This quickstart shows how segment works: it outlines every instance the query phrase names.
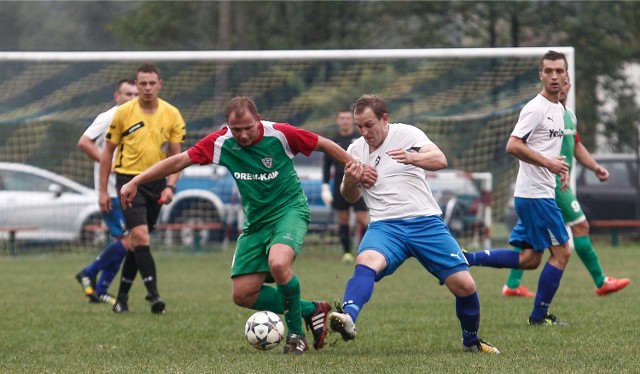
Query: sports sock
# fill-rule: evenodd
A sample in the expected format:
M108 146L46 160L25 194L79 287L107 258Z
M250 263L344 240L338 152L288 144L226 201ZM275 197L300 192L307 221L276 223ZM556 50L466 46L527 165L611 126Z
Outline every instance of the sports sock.
M461 297L456 296L456 313L461 325L464 346L468 347L475 343L478 339L477 333L479 328L480 320L480 304L477 292L474 292L472 295Z
M85 275L93 278L101 271L111 262L112 256L122 253L125 249L120 240L108 244L92 263L83 270L83 272Z
M111 261L105 265L102 270L98 281L96 287L96 293L99 295L105 294L120 269L123 260L127 252L122 244L116 247L109 256Z
M496 268L508 268L517 269L519 266L519 255L520 253L514 250L506 249L493 249L489 250L483 250L472 252L463 252L470 266L486 266Z
M122 273L121 280L118 293L120 295L124 295L128 294L132 284L136 276L138 269L136 263L135 257L135 253L131 251L127 251L122 267Z
M519 269L510 269L508 277L506 283L507 287L511 289L515 289L521 285L521 281L524 271ZM523 249L514 246L513 250L519 252L523 251L521 250Z
M155 263L150 251L150 247L148 245L144 246L137 246L134 251L136 263L148 293L155 295L158 294L156 282L156 272Z
M300 301L300 285L297 277L294 275L288 283L282 285L278 283L277 288L281 296L284 308L284 315L288 328L288 332L291 334L297 334L303 336L305 335L302 327Z
M250 308L256 310L267 310L279 314L284 314L284 307L282 297L276 288L269 286L263 285L260 290L256 303ZM312 314L316 307L316 306L312 301L301 299L300 303L301 305L301 316L304 318L308 317Z
M563 270L557 268L547 262L544 267L540 275L538 286L533 309L530 316L530 320L535 321L541 321L547 313L552 300L559 286L563 274Z
M350 230L349 225L344 225L340 224L339 227L338 234L339 232L339 237L342 247L344 253L350 253L351 251L351 245Z
M597 288L601 288L605 280L605 276L600 262L598 256L593 247L589 236L582 236L580 237L574 237L574 243L575 251L591 275Z
M365 265L356 265L354 271L353 276L347 283L344 296L343 307L344 312L350 315L353 321L355 322L362 308L369 300L373 292L376 274L375 270Z

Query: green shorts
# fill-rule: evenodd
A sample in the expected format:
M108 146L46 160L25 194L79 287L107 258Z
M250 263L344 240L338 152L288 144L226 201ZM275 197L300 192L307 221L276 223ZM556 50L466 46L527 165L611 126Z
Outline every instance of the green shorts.
M301 211L294 209L288 211L278 220L260 225L242 233L238 238L232 265L231 277L247 274L258 273L269 273L268 256L271 246L277 243L285 244L293 248L296 256L300 253L302 246L310 221L310 216L308 212ZM274 282L270 274L267 278L267 282Z
M562 213L563 219L565 223L570 226L580 222L584 221L586 218L580 204L575 195L572 189L568 188L563 193L560 188L556 188L555 192L556 196L555 200Z

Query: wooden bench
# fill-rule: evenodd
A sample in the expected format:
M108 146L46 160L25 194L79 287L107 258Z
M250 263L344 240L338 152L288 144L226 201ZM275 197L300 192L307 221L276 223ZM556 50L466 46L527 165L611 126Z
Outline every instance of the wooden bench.
M640 220L595 220L590 222L589 222L592 227L597 228L607 228L610 230L611 238L611 245L614 247L618 245L619 241L619 230L626 228L640 228Z
M38 229L34 226L0 226L0 232L8 232L8 237L9 251L12 256L14 256L17 254L17 250L16 233L20 231L33 231Z

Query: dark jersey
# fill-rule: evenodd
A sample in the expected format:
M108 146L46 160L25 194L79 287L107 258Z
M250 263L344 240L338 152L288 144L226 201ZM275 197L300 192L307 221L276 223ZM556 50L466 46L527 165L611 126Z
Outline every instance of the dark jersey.
M344 173L344 169L341 167L337 167L340 165L328 155L325 153L324 157L323 166L323 183L329 183L331 176L331 167L335 164L333 175L334 184L333 187L335 196L336 191L339 195L339 187L342 181ZM341 136L339 135L331 139L332 141L341 146L345 150L357 139L361 136L355 132L353 134L346 136Z

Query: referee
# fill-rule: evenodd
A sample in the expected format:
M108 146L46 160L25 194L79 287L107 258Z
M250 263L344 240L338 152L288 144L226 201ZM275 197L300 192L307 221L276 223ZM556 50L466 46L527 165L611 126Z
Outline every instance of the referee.
M108 176L112 168L116 173L116 184L119 195L121 186L156 163L170 156L181 152L181 143L185 140L186 126L183 118L178 109L158 97L162 84L159 68L152 64L143 64L138 68L135 82L139 92L139 96L119 107L105 136L105 148L100 159L100 177L99 200L100 207L103 212L108 212L113 208L107 192ZM141 185L131 208L124 210L126 227L130 231L133 251L128 251L123 264L121 281L113 311L117 313L128 312L128 294L138 270L148 292L146 299L151 305L151 313L164 314L165 304L158 293L155 263L150 251L150 232L154 229L162 204L171 203L179 175L175 173L166 178L154 181ZM113 154L117 148L117 153L114 161Z

